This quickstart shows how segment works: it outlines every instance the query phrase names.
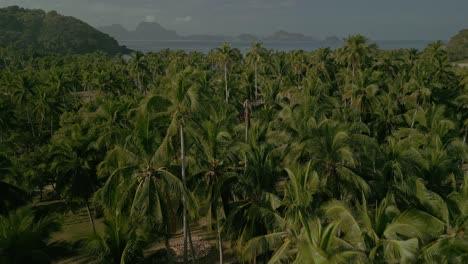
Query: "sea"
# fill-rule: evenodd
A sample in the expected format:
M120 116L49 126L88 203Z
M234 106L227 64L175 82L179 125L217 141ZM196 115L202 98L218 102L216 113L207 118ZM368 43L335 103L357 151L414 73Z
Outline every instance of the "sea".
M205 53L207 53L211 50L221 46L225 42L221 41L189 40L147 41L126 40L119 43L133 50L144 52L155 52L167 49L176 50L182 50L187 52L194 51ZM329 47L333 49L340 47L343 43L331 43L329 44L321 42L301 41L277 41L273 42L262 42L266 48L279 51L288 51L297 50L312 51L320 48ZM386 50L399 49L407 49L412 48L421 50L434 41L428 40L384 40L380 41L375 41L379 48ZM247 53L253 44L246 42L234 41L229 43L231 47L239 49L243 53Z

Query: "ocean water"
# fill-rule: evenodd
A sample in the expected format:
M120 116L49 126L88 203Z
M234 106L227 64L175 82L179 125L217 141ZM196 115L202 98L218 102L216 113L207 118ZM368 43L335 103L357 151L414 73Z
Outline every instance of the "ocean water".
M126 46L131 49L143 52L154 52L166 49L190 51L197 51L207 53L212 49L216 48L222 45L223 41L210 41L188 40L160 41L136 41L126 40L119 43ZM299 50L312 51L324 47L336 48L342 45L340 44L330 44L314 42L283 41L281 42L263 42L263 44L266 48L274 50L283 51ZM421 50L434 41L420 40L402 40L400 41L376 41L375 43L382 49L387 50L405 48L413 48ZM245 53L251 49L251 43L234 41L230 43L232 47L237 48L242 52Z

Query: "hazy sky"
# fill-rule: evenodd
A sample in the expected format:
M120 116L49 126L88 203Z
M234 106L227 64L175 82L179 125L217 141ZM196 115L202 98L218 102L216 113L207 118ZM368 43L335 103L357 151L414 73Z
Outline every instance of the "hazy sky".
M468 28L468 0L0 0L0 6L18 5L24 7L54 10L66 15L75 16L94 26L98 26L119 23L133 29L137 23L143 20L157 21L167 28L175 30L182 34L214 33L231 35L241 33L252 33L264 35L280 29L320 37L336 35L342 37L355 33L360 33L376 40L404 39L409 40L445 40L463 28Z

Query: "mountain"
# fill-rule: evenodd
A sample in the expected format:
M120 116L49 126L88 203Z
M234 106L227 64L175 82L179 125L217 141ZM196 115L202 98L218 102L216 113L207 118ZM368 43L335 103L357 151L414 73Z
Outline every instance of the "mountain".
M192 35L181 37L185 40L203 41L222 42L228 42L233 40L233 38L228 36L220 35L216 35L203 34L199 35Z
M112 36L120 41L131 40L150 40L148 41L157 40L176 40L182 38L174 31L163 28L159 23L153 22L141 22L134 31L129 31L121 25L117 24L112 25L108 26L100 27L98 29Z
M459 61L468 59L468 29L461 30L458 34L451 38L447 46L448 51L450 60L453 61Z
M137 27L135 31L131 32L130 32L133 37L134 40L171 40L178 39L181 37L174 31L165 29L159 24L155 22L141 22Z
M90 53L100 51L110 54L125 53L130 52L127 48L120 46L116 40L109 36L95 29L89 25L75 18L71 17L63 16L54 11L48 12L47 13L42 10L33 10L21 8L17 6L10 6L12 7L0 8L0 47L7 47L11 46L21 49L32 49L37 52L69 54L77 54Z
M98 28L100 31L105 33L113 37L118 40L124 40L132 38L130 32L121 25L119 24L114 24L112 25L101 27Z
M249 42L255 42L259 41L259 37L256 36L251 34L241 34L237 36L237 39L242 41Z
M99 27L98 29L112 36L120 41L137 40L145 40L149 41L160 40L183 40L206 41L216 41L220 42L229 41L241 41L245 42L266 41L317 41L316 39L299 33L292 33L285 31L278 31L269 36L264 38L250 34L241 34L235 37L213 34L197 34L185 36L180 36L175 31L166 29L157 22L141 22L134 31L126 30L122 25L116 24L108 26ZM332 42L336 39L330 39Z
M292 33L282 30L280 30L265 38L264 40L267 41L316 41L316 39L309 37L299 33Z

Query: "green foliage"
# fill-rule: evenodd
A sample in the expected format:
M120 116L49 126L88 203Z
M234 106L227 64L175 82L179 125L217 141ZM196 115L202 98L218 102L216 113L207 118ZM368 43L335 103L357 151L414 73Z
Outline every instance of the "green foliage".
M0 9L0 47L14 47L20 49L31 49L39 53L81 54L102 51L110 54L127 53L127 49L118 45L117 41L105 34L100 32L83 22L75 18L62 16L53 11L46 13L41 10L31 10L20 8L16 6L9 7Z
M43 217L37 217L31 208L24 207L12 212L7 216L0 216L0 259L2 263L51 263L53 256L52 245L49 244L51 234L59 230L61 225L56 215L50 215Z
M464 60L468 58L468 29L467 31L466 29L461 31L456 35L452 37L447 45L449 53L450 60L453 61L460 61Z
M9 188L16 184L38 199L43 190L52 190L56 197L64 198L69 208L76 204L87 207L92 223L92 208L104 212L106 230L85 241L83 253L88 261L119 263L144 261L144 246L164 240L168 258L171 258L170 240L183 225L184 214L192 223L202 220L210 231L215 230L220 262L224 254L222 242L229 240L240 262L301 263L463 263L468 259L466 243L468 187L466 172L467 150L467 72L454 67L449 63L447 49L437 41L422 51L410 50L381 51L363 36L352 36L338 50L280 52L268 50L257 44L245 56L227 44L207 54L167 50L156 53L135 53L130 59L114 58L101 54L65 56L41 56L12 49L0 49L5 58L0 63L0 124L0 145L7 146L0 156L1 181ZM15 207L10 204L1 212L6 214Z

